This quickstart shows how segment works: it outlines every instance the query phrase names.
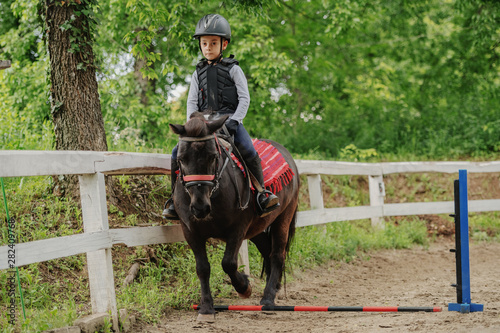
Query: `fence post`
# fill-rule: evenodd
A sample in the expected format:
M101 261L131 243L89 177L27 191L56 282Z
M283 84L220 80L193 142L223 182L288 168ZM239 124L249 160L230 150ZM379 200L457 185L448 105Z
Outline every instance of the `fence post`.
M243 240L242 244L239 250L239 257L240 261L239 265L244 265L244 273L248 275L250 275L249 259L248 248L248 240L244 239L246 240Z
M308 183L308 189L310 202L310 206L311 210L324 209L324 205L323 196L321 185L321 175L319 174L307 175ZM326 235L327 231L327 227L325 223L322 226L318 225L317 228L322 230Z
M310 202L311 210L320 209L324 209L323 194L322 195L321 182L321 177L318 173L313 175L309 175L307 176L308 180L308 186Z
M92 309L92 313L111 313L113 324L113 330L119 331L116 299L114 281L111 248L107 248L100 250L91 252L87 252L87 263ZM86 233L109 230L105 185L104 175L100 173L79 176L80 190L84 231Z
M369 188L370 202L370 206L383 206L384 204L385 190L385 186L383 180L383 175L371 176L370 174L369 179ZM384 224L381 221L381 217L372 217L371 222L372 226L378 228L384 228Z

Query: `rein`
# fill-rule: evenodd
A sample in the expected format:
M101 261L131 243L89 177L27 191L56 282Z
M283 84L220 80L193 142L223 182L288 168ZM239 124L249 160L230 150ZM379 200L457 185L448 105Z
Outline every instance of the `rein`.
M211 134L213 135L209 135L202 137L183 137L179 138L180 141L191 142L196 142L207 141L215 138L215 134Z

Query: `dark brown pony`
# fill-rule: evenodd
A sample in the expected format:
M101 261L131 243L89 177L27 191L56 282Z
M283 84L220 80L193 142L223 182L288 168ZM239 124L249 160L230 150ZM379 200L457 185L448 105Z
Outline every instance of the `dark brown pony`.
M251 287L247 276L239 272L237 263L238 253L243 240L250 239L257 247L264 259L263 271L267 274L266 285L260 305L274 305L276 294L280 287L286 258L295 229L299 185L298 170L290 153L280 144L266 140L279 150L295 174L292 179L278 194L281 206L263 218L256 215L255 208L255 196L249 193L248 181L239 170L232 165L232 160L226 156L216 133L223 125L227 116L208 122L201 114L197 114L184 125L170 125L172 131L179 135L178 158L180 173L178 177L174 194L175 208L180 218L184 235L195 256L197 274L201 284L201 298L198 320L213 320L214 309L213 300L209 286L210 268L206 250L206 243L209 238L221 239L227 243L222 263L222 267L229 277L233 286L240 296L246 298L251 295ZM249 194L250 198L248 208L242 208Z

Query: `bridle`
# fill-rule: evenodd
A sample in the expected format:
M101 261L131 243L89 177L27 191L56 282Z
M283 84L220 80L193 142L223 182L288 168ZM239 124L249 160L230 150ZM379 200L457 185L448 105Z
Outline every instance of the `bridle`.
M213 193L219 188L219 182L222 176L224 170L229 162L229 158L227 156L224 162L222 167L219 171L219 162L221 154L221 148L219 142L215 133L202 137L180 137L178 140L188 142L200 142L212 140L215 140L216 145L218 154L216 160L215 174L187 175L183 175L182 169L182 163L183 162L179 161L180 167L180 175L181 183L186 191L190 196L190 193L188 189L195 186L199 187L204 186L209 186L213 189L211 189L209 197L212 197Z

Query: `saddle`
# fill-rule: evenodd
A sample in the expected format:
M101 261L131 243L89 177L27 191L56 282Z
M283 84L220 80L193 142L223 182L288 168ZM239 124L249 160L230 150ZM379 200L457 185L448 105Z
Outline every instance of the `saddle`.
M264 179L264 183L265 189L277 194L279 192L292 180L294 173L284 158L278 150L278 149L268 142L257 139L252 139L252 142L261 159L261 163ZM259 183L248 170L242 157L227 130L225 125L218 134L218 141L224 149L231 154L231 158L241 171L245 177L249 174L251 181L249 185L251 189L260 191L261 186ZM216 112L218 118L220 115ZM209 118L212 120L217 118Z

